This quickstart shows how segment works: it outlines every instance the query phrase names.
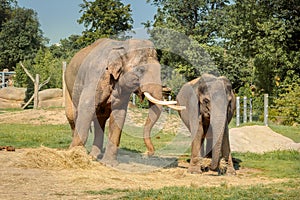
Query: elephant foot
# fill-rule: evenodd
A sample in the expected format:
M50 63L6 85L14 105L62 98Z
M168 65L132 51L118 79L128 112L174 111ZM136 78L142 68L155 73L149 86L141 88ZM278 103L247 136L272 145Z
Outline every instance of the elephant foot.
M117 153L118 149L117 146L110 142L109 141L106 147L106 150L103 157L100 161L100 163L104 164L106 166L116 167L119 163L117 160Z
M226 172L226 175L233 176L237 175L236 174L236 172L234 168L233 167L229 167Z
M147 151L146 153L148 154L146 155L150 157L153 156L155 152L153 151Z
M188 170L189 173L194 174L201 174L202 172L201 167L200 158L195 158L190 160L190 164Z
M202 174L201 166L200 165L198 166L193 165L193 166L190 165L188 169L188 172L192 174Z
M100 160L100 164L101 163L106 166L115 167L119 165L119 163L116 159L110 158L108 158L108 157L104 155L104 157Z
M102 153L101 149L100 149L96 146L93 145L92 148L91 152L88 154L95 160L97 160L102 158L102 154L100 153Z
M153 145L150 139L149 138L145 138L144 141L144 142L146 146L147 150L146 154L149 156L153 156L155 152L154 146Z
M77 146L84 146L84 144L83 144L81 139L77 134L75 135L74 135L71 143L69 147L70 148Z

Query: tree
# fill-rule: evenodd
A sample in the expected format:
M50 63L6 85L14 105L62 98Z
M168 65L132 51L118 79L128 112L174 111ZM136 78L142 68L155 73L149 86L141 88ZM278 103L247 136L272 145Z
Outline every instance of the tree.
M299 1L294 1L290 2L277 0L271 1L267 1L261 0L257 1L253 0L249 1L237 0L223 11L222 19L218 20L223 21L219 37L223 39L223 45L228 56L235 58L235 62L238 63L239 68L235 67L233 69L238 72L243 78L239 79L243 84L254 84L263 91L272 95L276 93L276 77L289 84L299 78L299 40L300 36L299 25L299 19L300 6ZM229 66L232 64L224 62L225 66Z
M79 42L78 41L81 36L77 35L72 35L67 38L63 39L61 39L59 44L54 44L49 47L49 49L53 55L54 58L58 58L63 59L68 62L74 55L76 52L83 48L84 48L83 44L79 44Z
M219 71L208 53L211 45L215 42L215 34L217 26L213 24L208 23L209 17L214 14L215 10L223 9L230 2L226 0L211 1L201 0L152 0L154 1L147 0L158 8L153 23L149 22L145 23L145 27L149 28L150 35L157 47L166 47L160 50L159 59L162 64L174 67L174 69L181 74L188 80L194 79L205 72L216 73Z
M52 88L61 88L62 86L62 61L64 61L60 58L55 58L49 49L45 48L46 49L40 49L37 53L34 59L29 60L25 60L23 63L29 72L34 76L37 74L41 75L40 76L40 82L44 82L45 81L50 77L48 84L46 84L43 88L43 89ZM33 86L32 82L29 78L24 72L24 71L20 65L18 64L15 70L16 72L16 76L15 83L16 81L16 86L22 87L26 87L31 91L33 92Z
M4 22L5 22L9 19L10 19L13 8L17 5L17 2L14 0L0 0L0 31L2 30L2 26Z
M92 43L96 40L100 38L107 37L118 37L122 33L129 31L133 28L133 20L131 16L131 11L130 4L125 6L120 0L97 0L93 1L83 0L83 4L80 4L82 15L78 22L80 24L84 25L85 29L81 38L79 41L84 44L87 45Z
M0 35L0 69L7 68L11 70L15 67L17 63L25 59L33 59L37 51L42 47L43 47L46 40L43 36L41 31L36 12L30 9L15 7L10 14L10 18L5 21L2 25Z

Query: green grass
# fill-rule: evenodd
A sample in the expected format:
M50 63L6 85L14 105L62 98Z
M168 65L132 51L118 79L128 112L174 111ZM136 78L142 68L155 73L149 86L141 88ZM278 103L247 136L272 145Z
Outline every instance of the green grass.
M140 190L122 190L110 188L104 190L94 191L86 191L87 194L92 195L101 195L105 196L110 195L111 198L117 195L119 199L131 199L135 200L142 199L153 200L151 199L167 200L171 200L175 199L182 200L187 200L185 199L194 200L209 199L224 200L224 199L228 200L243 199L247 200L258 199L298 199L299 195L300 185L300 179L295 179L286 182L273 184L260 184L249 186L229 186L226 184L220 184L220 186L212 187L195 187L191 186L187 187L165 187L160 189Z
M247 153L233 153L233 157L241 160L240 166L242 167L258 169L260 170L259 174L265 176L276 178L300 178L300 152L296 151L274 151L272 152L267 152L263 154ZM258 174L253 174L256 175Z
M272 130L285 136L290 138L294 141L298 143L300 143L300 126L294 126L296 127L290 126L277 125L271 124L270 127Z
M120 147L129 150L136 152L140 152L141 153L146 151L146 148L144 143L142 130L134 133L133 134L133 130L131 130L132 132L127 132L123 131L121 138L121 140ZM167 133L160 131L161 132L157 132L151 139L153 144L156 149L160 149L162 148L175 137L175 135L171 133ZM134 127L135 129L138 127Z
M52 148L67 148L71 142L71 133L70 129L68 125L40 125L18 124L1 124L0 133L0 146L13 146L17 148L29 148L27 147L34 148L42 146L40 145L46 146Z
M215 200L222 199L230 200L241 199L298 199L299 195L300 185L299 179L287 182L283 183L273 184L264 185L260 184L253 186L248 186L244 187L240 186L233 187L229 187L226 185L222 185L218 187L202 187L198 188L188 187L165 187L161 189L156 190L152 189L148 190L136 190L128 193L119 199L145 199L152 200L150 199L171 200L176 199L181 200L190 199L188 200L215 199Z

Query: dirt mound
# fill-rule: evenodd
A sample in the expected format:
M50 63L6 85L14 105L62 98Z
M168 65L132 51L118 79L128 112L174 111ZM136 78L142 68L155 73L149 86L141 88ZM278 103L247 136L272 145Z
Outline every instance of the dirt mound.
M0 124L3 123L24 124L34 124L38 125L43 124L66 124L68 123L65 114L64 108L54 108L50 109L34 109L15 111L14 112L2 111L0 114Z
M232 151L241 152L249 152L260 153L277 150L295 150L300 151L300 143L296 143L291 139L277 133L273 131L269 127L263 126L244 126L246 127L234 128L230 129L230 142Z

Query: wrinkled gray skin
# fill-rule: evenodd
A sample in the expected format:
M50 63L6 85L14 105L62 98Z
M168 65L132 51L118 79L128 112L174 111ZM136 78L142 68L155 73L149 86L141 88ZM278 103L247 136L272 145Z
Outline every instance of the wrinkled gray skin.
M92 121L94 121L95 129L95 136L91 153L90 154L98 159L103 147L103 133L106 121L109 117L109 127L108 142L105 153L101 161L102 163L113 166L118 164L116 159L117 153L117 149L119 145L121 132L124 124L127 108L131 93L134 92L142 98L144 98L143 92L147 92L157 99L162 100L162 91L160 75L160 65L156 57L156 52L152 43L147 40L137 40L117 41L109 39L100 39L91 45L79 51L72 59L65 72L66 89L66 115L71 127L73 134L73 139L70 147L85 145L88 137L88 131ZM148 116L144 128L144 140L150 156L154 153L154 148L150 139L150 133L153 126L161 114L162 106L149 102L150 107Z
M235 107L235 98L230 81L225 77L218 77L208 74L204 74L199 78L195 79L187 83L182 87L177 96L177 101L179 105L186 106L186 110L179 111L182 120L192 134L193 141L192 142L191 158L188 171L192 173L201 173L200 158L205 155L208 157L212 156L212 162L210 166L210 170L217 171L222 174L227 172L225 171L220 171L219 166L222 156L228 164L227 171L228 174L235 174L235 172L232 161L230 149L228 125L234 113ZM205 153L202 146L205 136L207 140L206 151Z

